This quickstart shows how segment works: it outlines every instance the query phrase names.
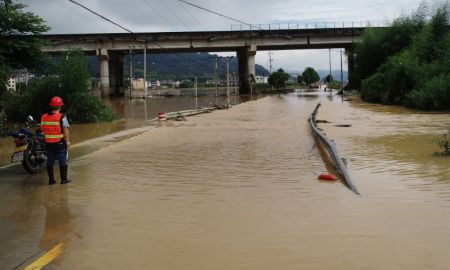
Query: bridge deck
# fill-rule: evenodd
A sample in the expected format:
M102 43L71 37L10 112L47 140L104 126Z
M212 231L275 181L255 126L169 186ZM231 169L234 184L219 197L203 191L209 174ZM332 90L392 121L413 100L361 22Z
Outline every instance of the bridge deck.
M79 34L61 34L45 35L39 36L52 44L43 48L44 51L53 52L67 51L68 49L79 48L86 51L94 51L98 49L117 50L127 50L131 47L135 49L143 49L146 42L148 50L163 52L187 52L210 51L235 51L243 47L252 46L256 46L258 50L279 50L302 49L339 48L345 48L353 46L354 42L358 41L366 27L357 27L355 28L340 28L273 30L219 31L191 32L170 32L148 33L113 33Z

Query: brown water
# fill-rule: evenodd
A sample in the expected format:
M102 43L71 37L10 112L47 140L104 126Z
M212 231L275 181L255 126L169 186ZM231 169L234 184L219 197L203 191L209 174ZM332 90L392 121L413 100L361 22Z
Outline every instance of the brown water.
M122 132L122 135L127 134L129 135L135 132L143 132L139 128L154 126L153 120L157 117L159 112L170 112L200 108L210 107L213 105L237 104L246 101L249 97L242 97L233 96L227 97L203 96L196 98L186 96L182 97L176 97L167 98L158 97L147 99L129 99L123 98L106 100L107 104L114 109L118 116L119 120L111 123L76 124L71 126L71 140L73 144L77 144L118 132ZM10 137L0 138L0 167L10 163L10 159L15 147L14 140ZM81 151L82 153L93 150L89 148ZM84 144L85 146L92 144L89 142Z
M71 161L70 175L74 182L67 186L46 186L45 173L32 176L20 175L20 169L1 172L0 204L9 206L0 209L1 232L0 259L12 267L21 258L25 258L57 242L65 243L64 254L52 264L62 269L448 269L450 262L450 159L431 155L438 150L433 141L450 123L450 114L421 114L399 108L373 105L357 102L341 102L339 97L295 94L289 96L271 97L242 104L231 109L193 117L184 122L164 122L142 134L117 142ZM330 183L317 181L317 175L327 170L306 120L320 99L323 105L318 117L333 122L320 125L336 141L338 149L347 160L351 175L362 196L354 195L342 182ZM336 124L352 124L352 128L338 128Z

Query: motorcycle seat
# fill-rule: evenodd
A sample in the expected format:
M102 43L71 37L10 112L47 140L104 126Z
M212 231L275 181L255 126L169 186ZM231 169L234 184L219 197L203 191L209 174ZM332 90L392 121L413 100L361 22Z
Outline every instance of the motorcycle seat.
M26 135L29 136L34 136L34 133L30 130L26 128L20 128L20 132L21 132Z
M10 131L8 133L7 131L7 136L10 136L14 138L19 138L23 136L25 134L19 133L21 132Z

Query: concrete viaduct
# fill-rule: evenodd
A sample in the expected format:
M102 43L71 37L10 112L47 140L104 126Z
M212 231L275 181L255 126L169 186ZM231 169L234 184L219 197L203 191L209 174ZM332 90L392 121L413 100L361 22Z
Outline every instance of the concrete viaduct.
M102 96L108 96L117 93L119 87L123 86L123 56L129 52L130 48L151 53L202 52L236 52L238 60L240 84L240 94L249 94L251 79L255 74L255 56L257 51L280 50L315 49L343 48L349 51L360 38L365 28L360 27L356 28L293 29L289 30L265 30L194 32L132 33L90 34L75 34L45 35L41 36L50 43L42 48L44 52L57 53L73 49L80 49L89 53L95 53L100 61L101 90ZM353 70L353 54L349 52L349 71Z

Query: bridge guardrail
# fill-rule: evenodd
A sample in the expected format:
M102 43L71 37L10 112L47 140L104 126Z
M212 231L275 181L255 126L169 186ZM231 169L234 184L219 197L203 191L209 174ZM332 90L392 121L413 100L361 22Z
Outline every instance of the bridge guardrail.
M242 24L231 24L230 31L240 31L263 30L283 30L306 29L323 29L346 28L351 28L374 27L380 27L387 26L387 24L378 22L364 22L309 22L287 23L261 24L252 24L248 25Z

